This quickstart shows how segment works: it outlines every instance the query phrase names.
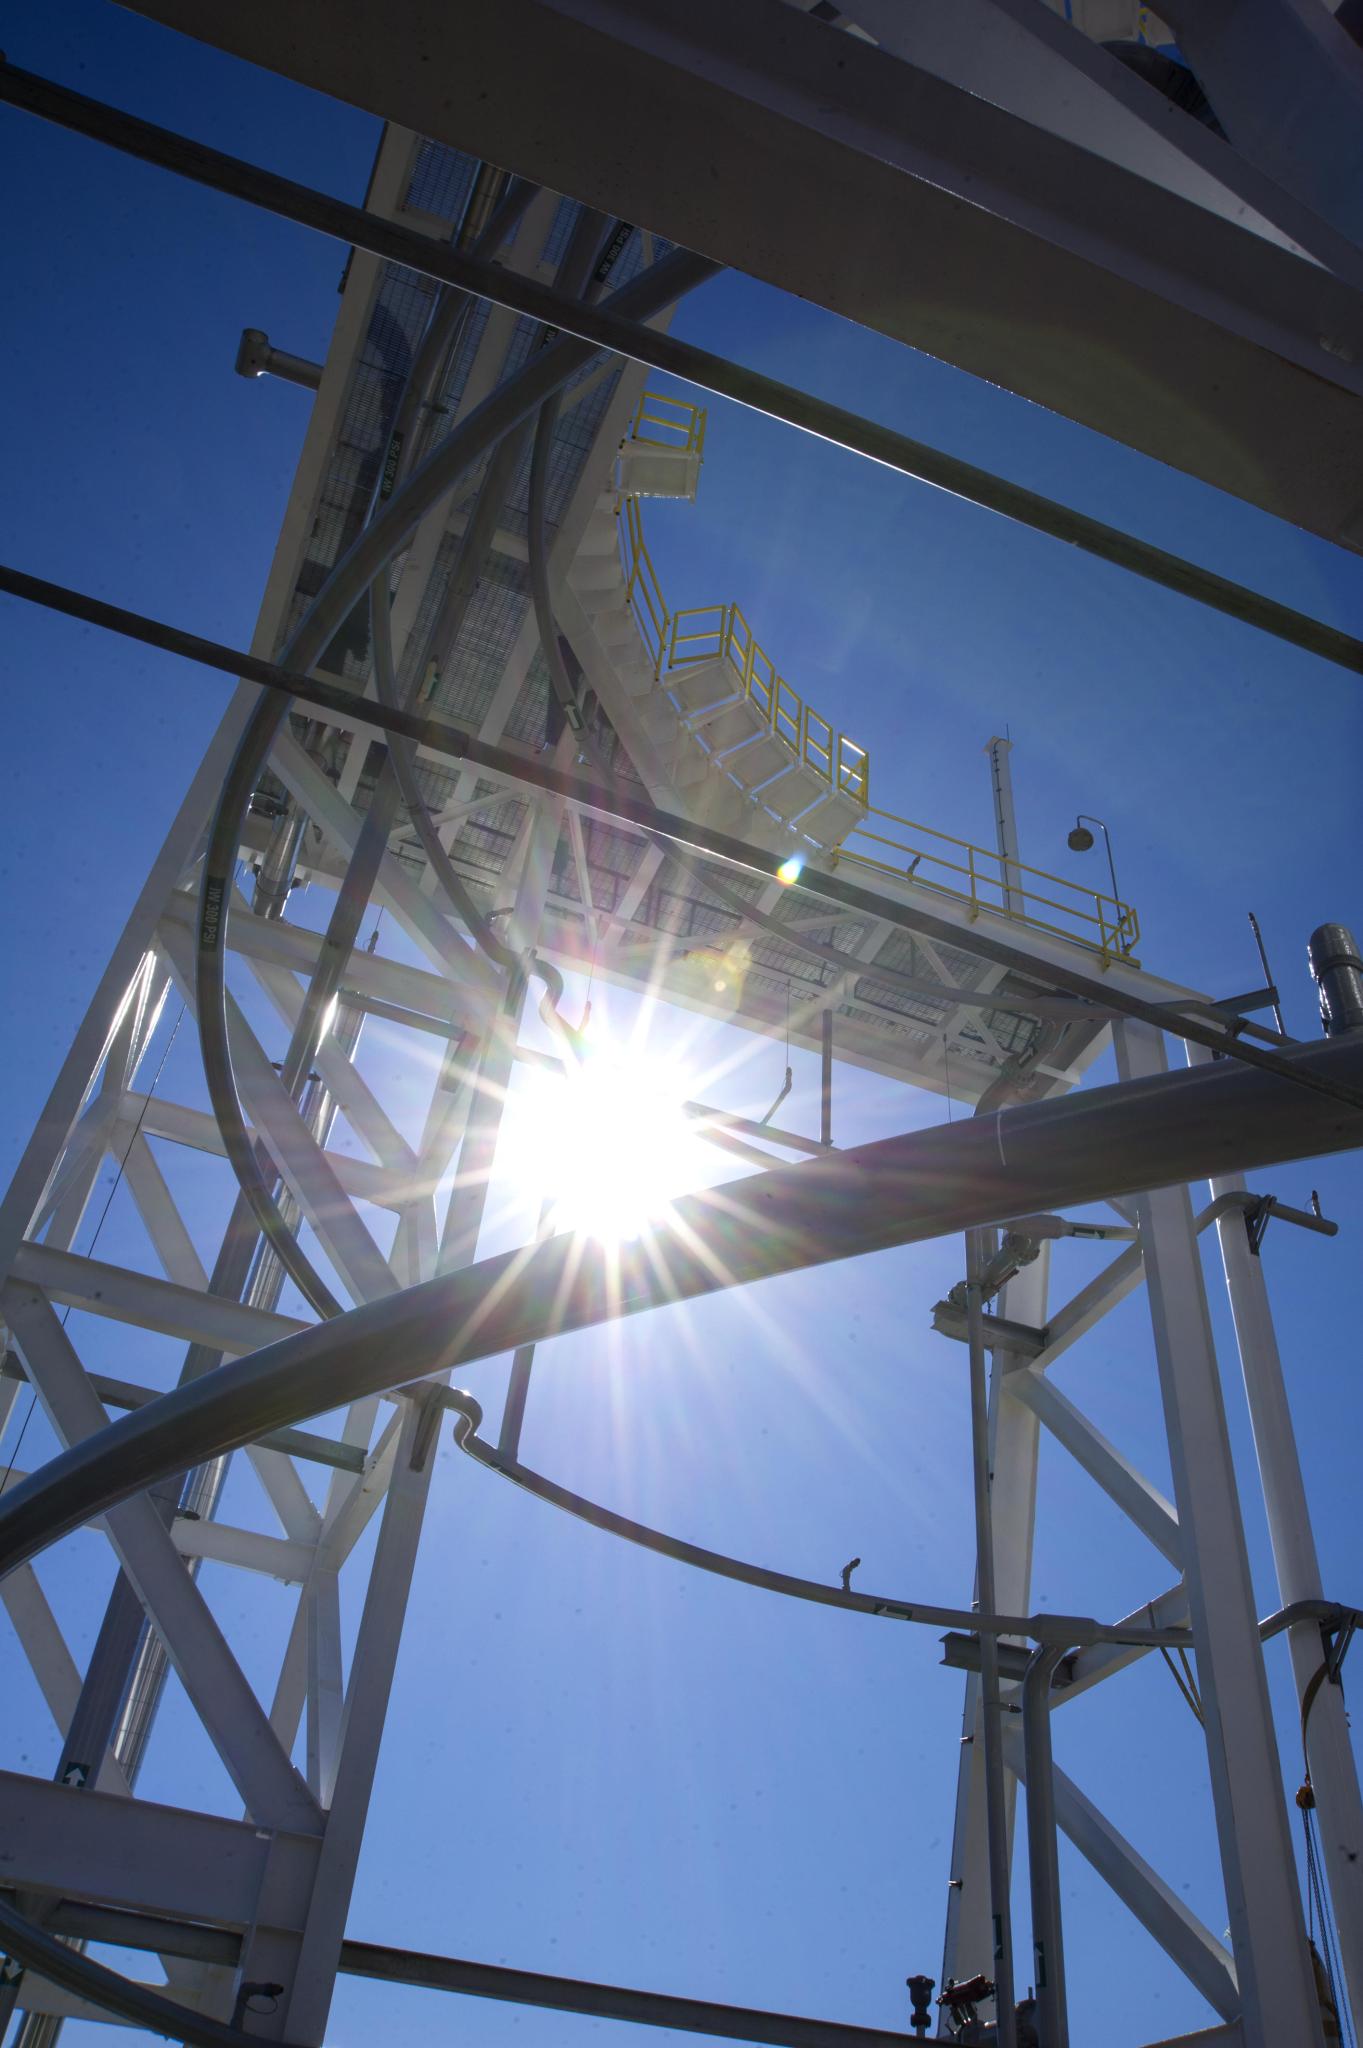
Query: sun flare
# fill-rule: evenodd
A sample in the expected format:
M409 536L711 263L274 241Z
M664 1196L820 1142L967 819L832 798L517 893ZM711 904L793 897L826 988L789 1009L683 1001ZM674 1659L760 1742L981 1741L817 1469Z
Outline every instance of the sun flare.
M512 1140L514 1174L523 1187L536 1190L548 1205L548 1226L552 1231L581 1233L612 1244L630 1240L664 1218L672 1200L702 1179L704 1152L685 1108L686 1082L679 1070L665 1061L614 1048L599 1048L555 1073L545 1069L531 1077L516 1107Z

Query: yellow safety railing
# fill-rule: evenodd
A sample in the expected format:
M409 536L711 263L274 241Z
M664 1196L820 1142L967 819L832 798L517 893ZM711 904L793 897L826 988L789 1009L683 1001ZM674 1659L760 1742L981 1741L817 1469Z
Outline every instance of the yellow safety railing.
M969 903L975 916L983 909L998 911L1091 948L1106 958L1130 959L1140 938L1136 909L1103 892L1089 889L912 821L873 808L855 824L836 853L836 860L901 878Z
M1090 890L965 841L869 806L869 763L867 751L836 730L781 676L737 604L715 604L670 611L646 544L638 497L626 494L622 503L621 542L627 597L658 680L691 665L723 660L770 730L833 791L851 798L865 812L836 851L835 860L901 878L969 903L972 916L989 909L1079 943L1107 958L1130 959L1140 938L1135 908L1101 891ZM645 392L636 411L631 438L701 452L706 414L688 401Z
M639 498L626 493L621 506L621 544L627 599L658 679L690 665L723 660L732 670L740 690L757 708L764 724L832 789L863 805L869 800L869 761L865 750L835 729L782 677L737 604L713 604L672 611L666 601L645 537ZM657 422L653 408L662 402L645 393L635 422ZM698 446L703 438L703 416L685 428Z
M628 438L701 456L703 452L706 422L706 411L692 402L653 392L646 392L641 395Z
M864 804L868 803L869 791L869 763L866 751L841 733L837 741L836 772L838 789Z
M628 496L624 499L622 531L627 600L654 667L655 677L660 674L670 642L672 620L645 542L638 497Z

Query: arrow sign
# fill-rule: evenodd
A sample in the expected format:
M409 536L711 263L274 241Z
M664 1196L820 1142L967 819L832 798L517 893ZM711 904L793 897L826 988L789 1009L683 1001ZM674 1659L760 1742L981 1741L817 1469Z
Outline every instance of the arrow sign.
M24 1976L24 1966L16 1959L7 1955L0 1958L0 1989L16 1989Z
M66 1767L61 1776L61 1781L64 1785L79 1789L87 1786L91 1775L91 1769L89 1763L72 1761Z

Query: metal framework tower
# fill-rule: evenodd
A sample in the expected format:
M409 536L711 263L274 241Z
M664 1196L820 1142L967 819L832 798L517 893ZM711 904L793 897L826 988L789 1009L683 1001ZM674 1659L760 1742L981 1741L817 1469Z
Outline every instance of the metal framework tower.
M967 1678L941 1979L940 2038L1059 2048L1068 2041L1056 1835L1062 1831L1220 2019L1200 2041L1268 2048L1325 2042L1261 1645L1288 1632L1348 1999L1363 2013L1363 1814L1339 1678L1356 1615L1321 1586L1259 1250L1267 1222L1330 1227L1246 1187L1243 1173L1363 1143L1363 1046L1347 949L1326 963L1345 995L1322 1045L1257 1022L1271 991L1225 1001L1152 972L1131 906L1027 867L1013 825L1006 739L991 741L998 846L982 850L896 816L876 802L893 775L779 671L732 594L678 607L647 548L648 500L698 495L705 412L649 381L670 370L971 496L1359 670L1359 643L1168 555L670 338L672 308L727 262L954 360L1344 545L1363 545L1357 510L1363 386L1363 55L1317 0L1169 9L1209 121L1140 57L1139 22L1116 52L1033 0L811 8L732 0L509 0L491 13L165 0L141 9L388 118L364 211L307 193L3 67L3 98L351 242L335 337L320 369L247 332L238 368L286 375L313 391L307 437L251 649L239 655L6 569L2 586L242 676L68 1052L0 1213L1 1425L29 1386L64 1449L0 1501L0 1599L62 1739L56 1779L0 1774L0 2010L26 2048L96 2010L197 2043L320 2042L344 1971L797 2048L910 2037L368 1946L347 1921L441 1431L485 1469L613 1534L771 1593L939 1629ZM536 1343L760 1278L961 1231L965 1256L935 1325L968 1358L977 1555L953 1609L709 1553L577 1496L518 1457ZM677 1201L645 1242L613 1248L561 1226L488 1253L503 1108L527 1065L575 1084L587 978L820 1058L820 1137L692 1103L695 1129L739 1177ZM1052 1712L1158 1651L1192 1652L1231 1942L1210 1931L1050 1755ZM1100 1486L1163 1560L1158 1595L1129 1616L1032 1615L1031 1554L1043 1429ZM1047 1377L1051 1365L1143 1289L1173 1476L1170 1500ZM1257 1615L1198 1245L1215 1226L1234 1320L1283 1604ZM137 1797L160 1698L174 1676L241 1800L242 1819ZM116 1566L99 1634L82 1670L62 1636L32 1558L97 1517ZM838 1080L852 1067L973 1107L973 1118L838 1149ZM292 1615L268 1683L245 1675L203 1562L284 1582ZM103 1374L89 1350L100 1319L183 1347L169 1391ZM73 1250L108 1158L149 1248L141 1265ZM198 1028L202 1071L179 1094L153 1083L170 999ZM1071 1300L1049 1299L1050 1247L1074 1235L1113 1242L1112 1258ZM213 1234L165 1164L174 1147L209 1161L231 1205ZM501 1353L515 1358L498 1433L451 1375ZM1107 380L1027 336L1047 294L1079 343L1112 351ZM230 1459L248 1460L276 1526L238 1525L222 1512ZM167 1990L122 1980L82 1952L93 1941L160 1956ZM1201 432L1130 394L1176 359ZM1015 1953L1011 1871L1026 1851L1035 1964ZM941 265L932 308L892 285L908 249ZM415 1138L392 1082L429 1074ZM1122 41L1124 14L1092 6L1092 35ZM1111 1042L1120 1084L1083 1086ZM1283 137L1309 106L1314 147Z

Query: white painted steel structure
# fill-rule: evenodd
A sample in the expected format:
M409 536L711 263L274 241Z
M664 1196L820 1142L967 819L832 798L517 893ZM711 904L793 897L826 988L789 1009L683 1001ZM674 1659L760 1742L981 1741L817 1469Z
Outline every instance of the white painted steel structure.
M588 360L564 391L548 455L549 585L586 737L557 715L529 583L535 545L528 438L520 432L437 497L384 571L398 689L501 752L501 766L462 766L429 746L418 755L420 788L473 915L459 916L374 751L369 615L352 611L316 666L355 691L355 711L294 707L254 792L226 941L233 1068L245 1115L287 1217L325 1266L345 1310L378 1306L473 1265L533 955L995 1112L1001 1162L1010 1106L1056 1100L1078 1084L1108 1033L1127 1082L1165 1071L1165 1035L1074 998L1075 974L1235 1048L1211 997L1163 981L1132 958L1120 909L1098 932L1038 912L1020 877L1005 742L993 742L1000 887L926 880L920 858L857 860L866 787L819 777L721 635L710 660L668 665L639 573L636 491L669 491L660 441L635 431L645 373L620 359ZM664 258L664 234L864 315L878 208L903 237L932 194L974 175L974 211L950 273L963 305L993 236L989 293L1022 293L1022 258L1041 253L1078 333L1112 333L1134 373L1182 350L1181 375L1216 389L1205 444L1172 452L1172 422L1022 346L1011 359L1013 386L1331 536L1358 545L1360 253L1344 201L1285 173L1263 114L1264 79L1232 48L1224 60L1240 149L1210 145L1147 84L1028 0L914 9L862 0L837 46L858 71L846 104L815 106L809 54L826 53L838 23L787 10L516 0L514 106L498 45L475 107L457 92L431 140L387 129L367 203L373 213L470 245L510 201L503 170L543 181L508 225L500 261L576 294L613 290ZM190 2010L240 2018L247 1986L279 1986L272 2012L251 2012L257 2039L321 2042L346 1923L434 1464L429 1387L449 1378L423 1351L394 1360L328 1439L286 1417L246 1447L278 1522L271 1532L214 1518L221 1461L106 1514L122 1580L83 1674L27 1562L0 1595L64 1743L55 1785L7 1774L0 1870L29 1913L74 1938L120 1911L129 1945L160 1949ZM983 1665L967 1682L943 1976L994 1978L1000 1953L1000 1862L1024 1768L1019 1674L987 1616L1025 1617L1043 1427L1113 1499L1162 1559L1152 1608L1096 1641L1081 1624L1054 1705L1105 1681L1153 1646L1152 1628L1191 1629L1231 1926L1231 1953L1074 1783L1054 1777L1055 1820L1223 2021L1210 2038L1261 2048L1322 2041L1199 1257L1197 1235L1215 1221L1241 1347L1284 1603L1321 1599L1262 1270L1235 1167L1294 1154L1222 1128L1205 1156L1223 1166L1198 1216L1186 1188L1113 1185L1112 1262L1059 1306L1048 1301L1048 1244L1029 1185L974 1220L967 1287L938 1325L970 1343L983 1489ZM139 1411L149 1391L87 1372L57 1308L71 1307L185 1342L187 1380L305 1326L280 1310L283 1273L240 1202L224 1248L178 1202L151 1141L223 1158L228 1136L198 1103L166 1100L146 1071L163 1003L195 1013L197 902L206 821L258 691L241 684L146 883L0 1211L7 1349L0 1421L27 1380L68 1446L105 1429L111 1408ZM251 652L282 649L373 510L402 491L413 448L394 447L394 415L437 306L431 281L356 249ZM836 222L821 201L774 216L758 180L724 182L732 219L706 212L705 183L643 148L596 161L561 76L596 36L595 92L628 107L628 80L693 110L695 135L719 97L743 106L742 136L724 124L706 140L738 158L770 144L776 175L841 162ZM272 1L230 10L175 4L144 9L396 117L422 112L414 43L445 33L435 12L310 38L315 9ZM1047 1377L1047 1368L1130 1293L1147 1292L1175 1498L1167 1500ZM1363 2011L1363 1816L1338 1687L1324 1687L1309 1730L1345 1967L1355 2011ZM129 1797L150 1725L147 1708L168 1668L181 1682L244 1805L241 1822ZM431 397L408 427L422 453L539 353L544 337L526 316L472 302L452 325ZM296 1617L272 1691L241 1672L195 1574L198 1559L296 1587ZM1340 123L1363 103L1358 65L1308 1L1257 1ZM158 1270L80 1257L72 1249L103 1163L119 1162ZM408 1041L442 1048L420 1139L404 1138L364 1018L377 1015ZM0 1990L28 2048L51 2038L46 2020L88 2010L33 1974ZM825 1148L776 1127L711 1129L750 1168ZM615 779L594 804L545 790L541 764L571 770L586 750ZM340 1600L376 1517L357 1639L347 1670ZM913 153L879 147L893 93L910 94L923 121ZM360 912L380 906L423 965L356 943ZM656 835L622 813L623 795L693 821L694 847ZM291 883L304 876L337 903L325 933L288 916ZM1320 1622L1299 1619L1289 1636L1305 1694L1323 1655ZM853 215L868 235L855 264L828 268L825 238ZM958 306L954 360L1002 376ZM1029 1256L1001 1288L997 1223L1012 1218ZM1223 10L1209 9L1203 85L1218 100ZM813 1159L772 1188L819 1187L835 1162ZM310 983L330 991L333 1025L307 1026ZM747 843L748 865L707 850L705 830ZM672 466L679 495L693 495L699 445ZM298 1478L301 1460L329 1473L320 1508ZM327 1144L342 1116L370 1156ZM742 2038L819 2038L801 2021ZM476 940L492 911L504 957Z

